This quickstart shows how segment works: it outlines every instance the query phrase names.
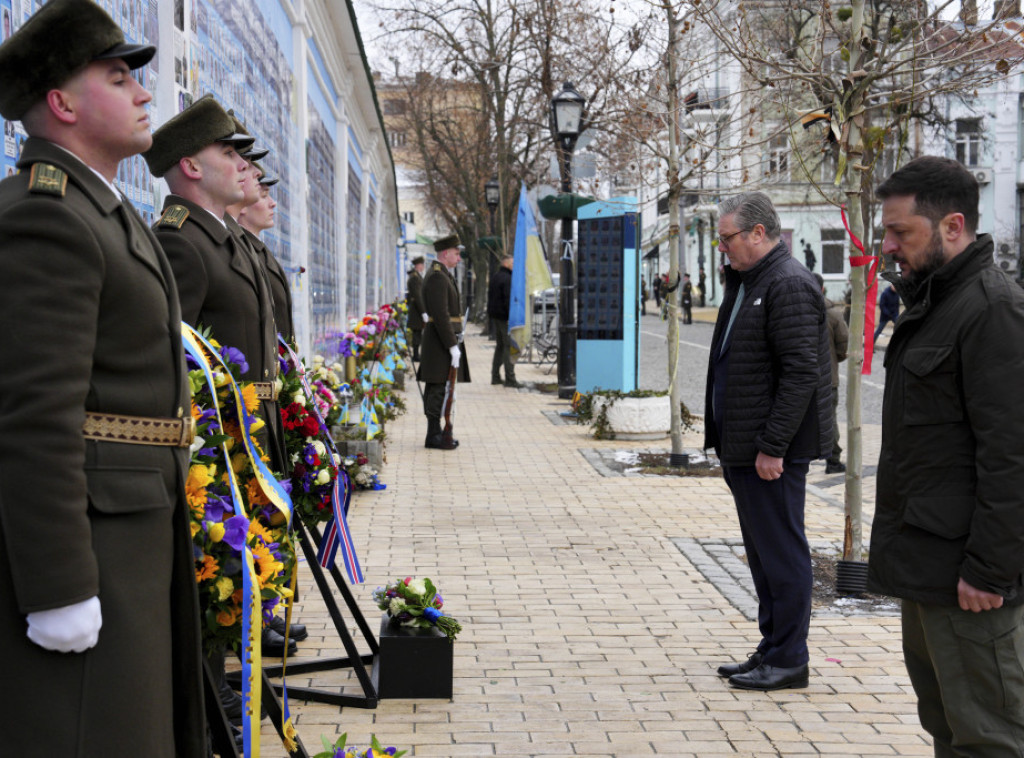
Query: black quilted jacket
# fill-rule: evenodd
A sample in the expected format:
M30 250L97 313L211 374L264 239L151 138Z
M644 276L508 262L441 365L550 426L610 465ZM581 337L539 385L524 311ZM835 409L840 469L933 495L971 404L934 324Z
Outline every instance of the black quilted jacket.
M831 371L825 301L811 273L793 258L787 245L780 241L755 267L743 273L725 267L725 296L713 337L705 407L705 448L716 448L724 466L753 466L758 452L795 461L828 457L832 446ZM716 365L727 369L721 437L712 402ZM718 362L723 338L741 280L746 291L730 335L726 362Z

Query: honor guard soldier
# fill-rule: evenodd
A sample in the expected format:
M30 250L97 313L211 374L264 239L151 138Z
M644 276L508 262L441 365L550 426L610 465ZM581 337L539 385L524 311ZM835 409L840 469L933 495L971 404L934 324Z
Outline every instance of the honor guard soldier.
M285 470L284 440L273 433L281 426L274 385L278 369L276 335L270 291L261 267L248 245L233 234L226 220L227 207L243 201L249 164L239 153L253 146L253 137L236 132L232 117L211 96L205 96L161 126L153 135L153 147L144 155L154 176L165 178L172 193L166 198L162 216L154 226L154 232L166 251L176 279L182 306L182 317L189 325L208 327L218 343L239 349L248 361L241 379L254 382L261 402L260 415L267 425L257 437L278 473ZM283 654L285 639L264 637L266 655ZM222 689L230 716L238 703ZM293 643L288 644L289 653L296 651Z
M258 202L243 210L238 220L245 232L248 240L266 269L272 293L274 305L275 322L279 334L292 345L295 341L290 286L287 274L282 265L260 238L259 234L275 225L275 209L277 204L270 193L270 188L279 182L278 178L267 175L262 166L257 161L252 164L258 178L260 198Z
M412 357L415 362L420 362L420 349L426 318L426 311L422 296L423 274L425 263L424 256L418 256L411 260L412 268L409 272L407 280L407 287L408 327L411 333L411 341L413 352Z
M425 444L427 448L451 450L458 446L458 441L443 436L441 425L450 368L456 368L459 383L471 381L463 343L463 327L458 288L452 271L461 260L458 235L451 235L435 241L434 245L437 256L423 282L422 293L427 322L423 332L422 359L417 376L424 384L424 411L428 421L428 429Z
M0 632L6 657L2 678L7 695L0 713L4 755L205 757L207 737L203 706L198 607L187 506L182 488L193 434L175 278L159 243L114 185L120 161L148 149L152 141L146 108L151 96L130 74L153 58L155 48L128 44L114 21L93 0L50 0L0 47L0 116L21 121L29 135L18 163L20 173L0 183L0 346L7 360L0 379Z
M269 290L251 251L232 234L225 219L227 206L243 201L248 162L238 153L252 147L253 137L236 132L232 119L213 98L206 95L155 131L152 148L144 155L154 176L164 177L172 193L165 200L162 216L154 226L154 232L166 251L177 281L184 320L192 326L207 326L220 344L236 348L244 354L248 365L241 378L255 383L267 431L278 414L274 386L278 365L274 322ZM284 470L283 454L276 443L260 436L276 470Z
M254 161L267 155L269 150L252 145L247 148L240 148L239 154L246 162L242 185L243 197L239 202L228 205L223 219L238 247L246 251L253 263L253 267L262 293L267 299L262 311L264 319L268 319L272 322L266 325L272 337L274 357L278 356L276 313L271 282L264 262L253 245L250 237L237 222L244 209L257 203L260 198L258 175L253 166ZM277 408L272 414L268 413L265 418L271 449L269 453L279 473L289 473L290 463L285 449L283 423ZM229 110L235 133L250 136L249 132L238 118Z

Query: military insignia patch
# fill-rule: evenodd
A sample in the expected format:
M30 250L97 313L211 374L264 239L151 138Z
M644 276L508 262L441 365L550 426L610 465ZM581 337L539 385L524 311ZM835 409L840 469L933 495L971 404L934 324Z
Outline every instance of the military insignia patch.
M42 163L32 165L30 176L29 192L48 194L60 197L64 197L68 180L67 173L53 165Z
M177 229L181 228L188 217L190 212L186 207L179 205L171 205L165 210L158 223L158 227L172 227Z

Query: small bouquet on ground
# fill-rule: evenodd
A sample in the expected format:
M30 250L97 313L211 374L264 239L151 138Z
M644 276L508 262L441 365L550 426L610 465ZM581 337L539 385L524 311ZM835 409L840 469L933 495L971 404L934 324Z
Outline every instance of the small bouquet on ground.
M375 735L371 735L371 743L369 748L364 749L353 747L346 747L347 734L344 734L332 745L327 738L322 736L321 738L325 751L316 754L313 758L384 758L391 756L398 758L406 754L406 750L398 750L394 747L383 748Z
M449 641L453 641L462 628L458 621L442 613L443 599L429 578L417 579L407 577L403 580L397 580L383 588L378 587L372 594L378 608L386 612L393 621L405 626L425 628L435 626L445 633Z
M374 490L382 490L387 487L379 479L379 473L376 468L371 465L366 455L362 453L344 457L341 462L341 467L345 469L357 489Z

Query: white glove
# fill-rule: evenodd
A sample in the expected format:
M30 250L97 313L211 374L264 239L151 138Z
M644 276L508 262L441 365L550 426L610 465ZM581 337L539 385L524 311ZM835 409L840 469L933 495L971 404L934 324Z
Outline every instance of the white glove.
M45 649L64 653L73 652L80 653L96 645L102 622L100 600L95 596L85 601L54 609L27 614L28 629L27 636L32 642Z
M422 318L424 323L428 323L430 319L427 313L422 313Z
M461 356L461 352L460 347L458 344L450 348L451 362L451 366L454 368L458 368L460 364Z

